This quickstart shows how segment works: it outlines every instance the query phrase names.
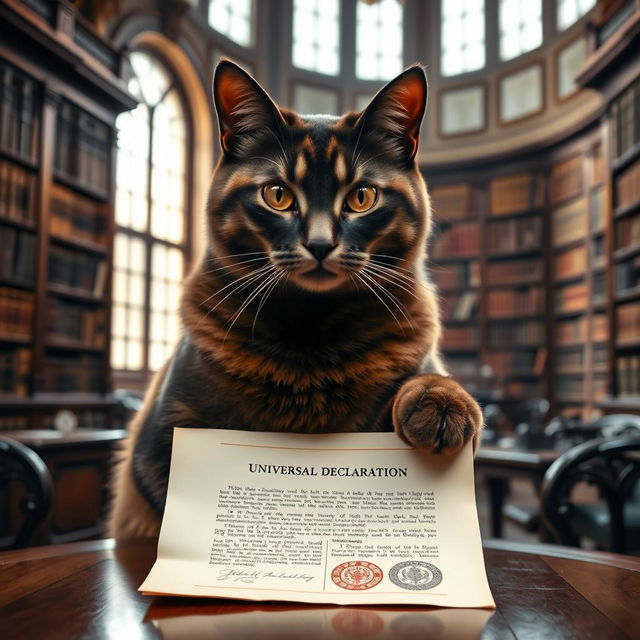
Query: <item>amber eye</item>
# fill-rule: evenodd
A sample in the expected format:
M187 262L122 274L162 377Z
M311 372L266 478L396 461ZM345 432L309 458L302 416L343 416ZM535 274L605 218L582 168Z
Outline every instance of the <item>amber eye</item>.
M262 192L264 201L272 208L279 211L284 211L290 209L294 203L295 200L293 195L289 189L282 185L273 184L264 186Z
M374 187L360 187L350 192L346 198L346 204L351 211L361 213L370 209L375 203L377 199L377 189Z

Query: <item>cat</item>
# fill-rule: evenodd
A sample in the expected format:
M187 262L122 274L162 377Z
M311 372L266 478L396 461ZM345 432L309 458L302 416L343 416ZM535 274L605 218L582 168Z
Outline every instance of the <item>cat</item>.
M235 64L224 59L216 68L213 88L223 153L214 173L207 206L208 248L202 262L186 280L180 308L184 331L170 361L159 371L147 392L143 408L134 419L114 481L114 497L108 533L116 537L157 536L166 496L173 426L312 433L394 430L412 445L447 454L458 452L471 438L477 444L483 419L477 403L446 371L437 350L441 331L436 293L425 272L425 250L431 224L428 192L415 160L427 95L427 81L422 67L413 65L383 87L362 112L341 116L303 116L278 107L254 79Z

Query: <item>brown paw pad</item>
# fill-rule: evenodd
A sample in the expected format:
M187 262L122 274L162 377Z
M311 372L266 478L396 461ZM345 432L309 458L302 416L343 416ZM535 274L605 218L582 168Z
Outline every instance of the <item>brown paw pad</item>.
M394 407L393 416L395 429L411 444L416 447L429 449L437 453L451 454L460 450L472 438L476 437L482 427L482 416L478 405L468 393L455 381L441 376L427 376L408 382L399 392Z

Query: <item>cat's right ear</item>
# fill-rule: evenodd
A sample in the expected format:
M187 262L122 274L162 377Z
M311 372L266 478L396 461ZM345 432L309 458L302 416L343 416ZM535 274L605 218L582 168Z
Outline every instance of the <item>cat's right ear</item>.
M284 125L284 121L277 107L268 95L252 77L230 60L221 60L215 71L213 85L213 94L219 123L221 146L226 155L232 156L239 154L252 135L265 128L273 130L275 135L279 134L279 129Z

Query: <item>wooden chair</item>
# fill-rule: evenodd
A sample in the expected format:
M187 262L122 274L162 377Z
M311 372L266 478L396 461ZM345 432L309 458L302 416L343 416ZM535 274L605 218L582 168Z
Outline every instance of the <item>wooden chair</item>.
M556 541L564 545L579 546L582 538L592 539L598 548L620 553L640 552L640 434L611 440L601 439L587 442L568 450L553 463L545 475L541 493L542 521ZM571 498L572 490L582 482L597 487L601 503L580 503Z
M28 546L37 528L46 518L50 512L53 500L53 482L48 469L38 454L23 444L7 437L0 436L0 499L2 530L0 540L0 549L16 549ZM18 506L22 518L16 532L14 496L20 496Z

